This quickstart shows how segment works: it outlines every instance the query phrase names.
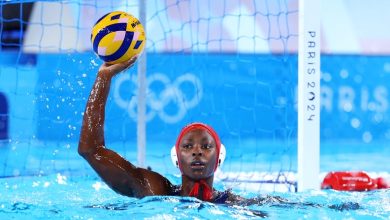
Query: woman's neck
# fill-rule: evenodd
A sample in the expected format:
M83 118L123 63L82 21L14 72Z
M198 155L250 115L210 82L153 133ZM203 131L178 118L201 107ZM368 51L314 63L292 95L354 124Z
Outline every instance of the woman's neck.
M205 179L199 180L194 180L188 177L189 176L182 175L182 183L180 193L181 196L187 196L189 195L193 188L196 183L200 183L200 181L205 182L212 191L213 189L213 182L214 176L211 176Z

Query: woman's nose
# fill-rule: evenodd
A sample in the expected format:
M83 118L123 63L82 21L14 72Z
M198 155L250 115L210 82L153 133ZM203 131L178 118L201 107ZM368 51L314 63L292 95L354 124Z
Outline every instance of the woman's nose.
M194 149L192 153L192 156L202 156L202 150L201 145L197 144L195 144L193 149Z
M193 151L192 156L202 156L202 152L194 152Z

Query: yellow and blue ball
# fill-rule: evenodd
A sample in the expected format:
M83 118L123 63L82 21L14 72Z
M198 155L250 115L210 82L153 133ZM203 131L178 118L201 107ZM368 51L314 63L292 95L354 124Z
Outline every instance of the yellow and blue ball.
M134 56L140 54L143 50L146 42L146 38L143 26L137 18L127 13L119 11L115 11L105 15L98 20L92 29L91 40L94 52L106 63L113 64L123 62L128 60Z

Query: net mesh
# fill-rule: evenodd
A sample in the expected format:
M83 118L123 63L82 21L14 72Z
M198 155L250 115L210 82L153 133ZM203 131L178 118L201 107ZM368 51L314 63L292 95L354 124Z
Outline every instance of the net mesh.
M146 2L146 46L148 91L147 96L147 133L146 162L151 169L166 175L179 173L171 163L169 153L181 128L187 123L201 121L214 127L227 149L226 162L216 175L216 179L230 186L245 187L257 190L294 190L296 165L296 111L297 33L298 5L297 0L281 1L255 0L251 1L235 0L166 1L154 0ZM80 0L74 1L1 2L1 13L0 118L0 140L1 162L0 176L7 177L30 175L43 175L60 172L69 175L82 174L95 175L92 169L76 152L84 107L101 61L91 52L90 31L97 19L110 11L121 10L138 16L139 5L130 1L102 1ZM117 76L113 82L106 110L106 145L136 164L136 102L137 98L136 67Z

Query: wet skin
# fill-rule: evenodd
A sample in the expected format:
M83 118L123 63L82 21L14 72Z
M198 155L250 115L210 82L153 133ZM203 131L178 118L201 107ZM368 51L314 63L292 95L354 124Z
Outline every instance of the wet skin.
M171 184L170 181L158 173L135 166L115 152L106 148L104 134L105 108L110 89L111 81L114 76L133 65L137 58L135 57L130 60L123 63L111 65L104 63L99 70L88 100L84 114L80 137L78 152L113 190L123 195L140 198L147 196L158 195L175 195L177 187ZM216 159L215 142L207 132L193 130L195 131L183 138L179 146L183 146L180 151L183 166L185 170L182 176L182 184L179 190L181 195L188 196L196 180L203 178L212 189L213 179L213 170ZM199 163L190 165L194 161Z
M142 198L146 196L161 195L177 195L176 191L177 187L171 184L170 181L158 173L145 169L137 167L112 150L106 148L104 134L105 108L110 88L112 78L116 75L124 70L133 66L137 58L137 56L127 61L122 63L111 65L104 63L99 70L88 100L84 114L79 143L78 152L91 166L107 184L116 192L120 194L132 197ZM180 195L184 196L188 196L196 181L203 180L212 188L213 184L214 173L217 157L217 151L215 141L209 133L202 129L194 129L184 135L179 144L178 155L182 170L182 184L180 188ZM269 196L250 199L246 199L227 191L228 196L225 202L228 205L243 205L248 206L254 204L261 205L267 203L298 205L299 203L290 202L280 197L273 197ZM360 209L359 204L352 203L340 206L328 207L339 210ZM306 206L325 207L317 204L304 203L300 203Z

